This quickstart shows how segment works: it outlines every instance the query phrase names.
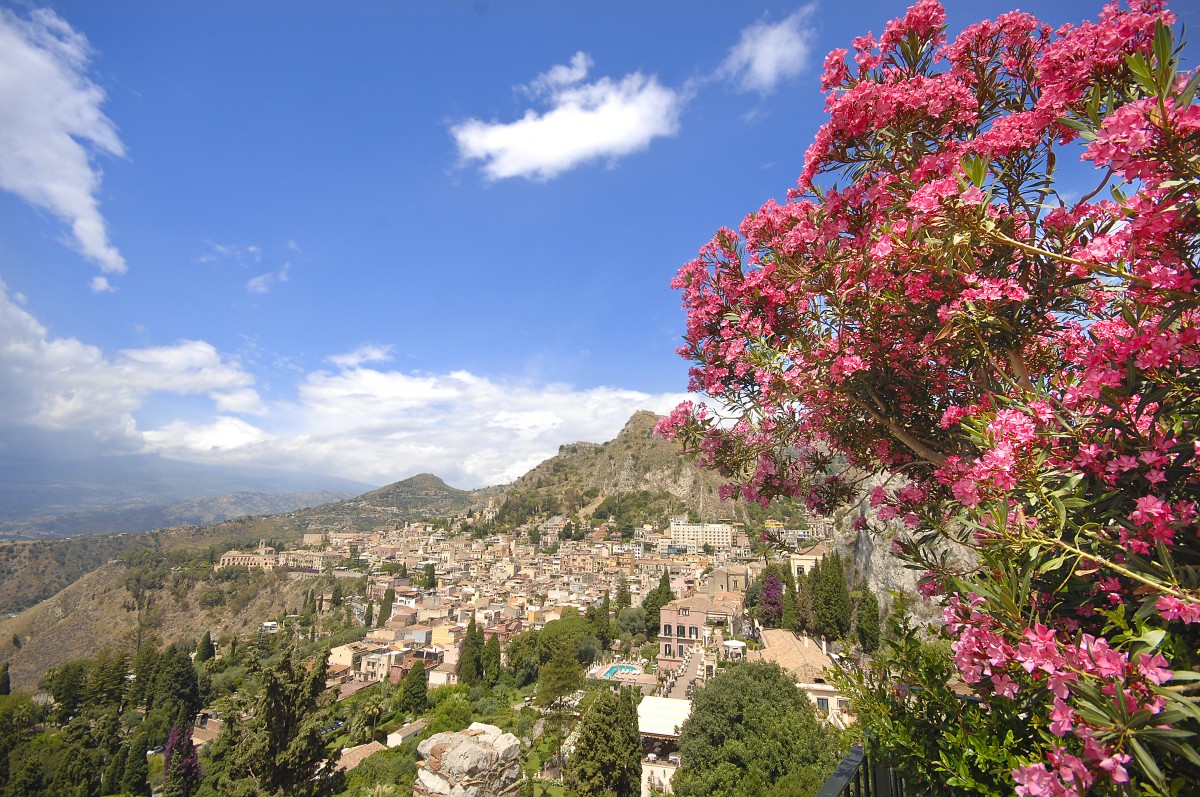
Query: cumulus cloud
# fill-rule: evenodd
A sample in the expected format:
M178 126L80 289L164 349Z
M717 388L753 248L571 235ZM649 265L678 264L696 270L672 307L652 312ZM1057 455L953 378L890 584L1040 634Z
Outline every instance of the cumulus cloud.
M612 387L580 389L564 384L511 383L461 371L431 374L353 367L334 372L319 371L308 374L298 385L296 402L276 407L279 434L268 442L245 446L240 460L235 450L228 458L234 461L290 461L311 471L322 471L381 485L422 471L436 473L455 486L471 487L508 482L555 453L561 444L582 440L601 442L612 439L635 410L644 409L665 413L686 397L681 394L652 394Z
M94 162L95 153L121 157L126 153L114 125L101 110L106 95L87 75L92 51L85 37L52 11L37 8L24 17L0 7L0 187L49 212L70 226L74 247L108 274L125 273L126 261L109 240L106 224L97 197L102 174ZM106 277L96 277L91 288L99 292L112 290Z
M201 341L180 341L174 345L122 350L109 357L99 348L72 338L54 337L31 313L19 306L0 281L0 430L13 426L77 434L92 440L107 441L114 451L136 450L144 444L134 416L152 395L207 396L218 411L260 413L265 408L253 387L254 377L235 362L221 355L211 344Z
M809 62L813 40L813 31L809 24L815 8L811 4L803 7L778 23L761 21L744 29L738 42L731 50L718 70L718 74L736 83L741 90L769 94L780 82L798 76Z
M618 80L605 77L585 83L593 61L581 51L566 65L556 65L526 86L526 91L549 107L543 111L528 109L520 119L509 123L469 119L450 128L463 161L480 161L485 175L490 181L513 177L549 180L570 169L598 159L615 159L647 148L654 139L676 134L684 100L681 94L660 84L654 76L646 77L637 71Z
M373 343L327 358L334 367L301 373L287 400L264 402L254 387L255 379L243 363L222 354L206 341L181 341L170 345L121 350L111 355L82 341L53 335L0 284L0 448L11 454L43 454L31 442L37 434L57 434L78 452L91 454L144 452L201 463L254 465L328 474L380 485L422 472L434 472L458 487L474 487L508 482L557 452L559 445L580 440L601 442L612 439L635 410L669 411L685 395L648 393L612 387L580 389L570 385L506 381L459 370L440 373L414 373L387 369L392 347Z

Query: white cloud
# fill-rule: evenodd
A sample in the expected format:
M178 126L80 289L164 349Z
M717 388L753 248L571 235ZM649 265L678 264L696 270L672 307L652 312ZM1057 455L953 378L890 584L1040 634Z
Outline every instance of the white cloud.
M277 272L268 272L257 276L247 281L246 288L248 292L258 294L267 294L278 283L287 283L289 278L290 263L285 263Z
M718 74L737 83L741 91L753 91L766 94L774 90L781 81L798 76L809 62L814 37L809 22L815 7L810 3L774 25L764 21L753 24L742 31L739 41L731 50L719 69Z
M7 9L0 8L0 186L31 204L49 211L70 225L74 246L105 273L118 274L126 272L126 261L109 240L97 197L102 174L93 161L93 153L122 156L126 153L114 125L101 110L106 94L86 75L92 51L85 37L52 11L35 8L26 19ZM92 282L93 291L112 290L106 278L100 277Z
M364 364L386 362L392 359L392 345L365 344L349 352L333 355L327 358L328 362L345 369L356 368Z
M520 120L508 123L468 119L450 129L464 161L481 161L484 174L492 180L514 177L548 180L585 163L600 159L615 159L647 148L653 139L676 134L681 110L684 96L659 84L656 78L634 72L617 81L605 76L591 83L583 83L593 62L582 52L575 55L569 65L557 65L538 77L527 89L550 105L543 113L529 108Z
M581 440L600 442L612 439L636 409L667 412L686 395L652 394L613 387L579 389L569 385L502 381L467 372L413 373L385 369L392 347L373 343L329 358L337 370L317 370L299 375L291 400L264 403L246 366L202 340L123 350L110 355L79 340L53 336L31 313L20 307L0 281L0 448L8 453L43 454L32 447L35 433L54 433L77 454L152 452L171 458L210 463L245 464L330 474L378 485L423 472L436 473L455 486L472 487L508 482L557 452L560 445Z
M253 388L254 378L238 364L221 355L211 344L201 341L181 341L173 345L123 350L110 357L98 348L71 338L54 337L34 316L15 302L0 281L0 438L12 426L79 434L87 439L107 441L117 450L135 450L143 444L134 416L154 394L207 396L218 411L261 412L264 406Z
M262 250L258 245L224 244L206 240L209 250L196 258L196 263L209 263L224 260L231 261L239 265L246 266L260 263L262 259Z

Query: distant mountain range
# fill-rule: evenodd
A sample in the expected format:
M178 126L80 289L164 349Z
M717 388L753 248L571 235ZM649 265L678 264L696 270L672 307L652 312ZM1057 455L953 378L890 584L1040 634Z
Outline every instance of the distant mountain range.
M370 489L371 485L333 477L256 468L215 466L169 460L148 454L75 461L22 461L0 460L0 538L23 539L144 531L173 525L210 523L247 515L273 514L340 500Z

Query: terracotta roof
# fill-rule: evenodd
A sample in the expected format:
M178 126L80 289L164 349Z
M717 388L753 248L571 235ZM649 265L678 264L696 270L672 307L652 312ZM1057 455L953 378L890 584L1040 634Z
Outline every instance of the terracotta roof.
M762 632L764 649L749 652L746 657L748 661L767 661L776 662L795 677L797 681L810 683L819 678L824 678L824 670L832 665L830 658L822 652L819 643L808 638L799 638L790 631L782 629L767 629Z
M336 765L339 771L349 771L354 769L373 753L388 749L386 746L377 741L373 741L366 744L343 749Z
M734 607L714 601L704 595L696 595L691 597L679 599L672 601L662 608L686 608L707 613L722 614L728 614L734 611Z

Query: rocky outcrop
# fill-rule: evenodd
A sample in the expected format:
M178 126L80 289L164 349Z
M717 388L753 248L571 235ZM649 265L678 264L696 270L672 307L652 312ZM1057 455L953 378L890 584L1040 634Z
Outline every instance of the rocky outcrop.
M521 785L521 772L518 760L520 742L513 734L503 732L495 726L474 722L467 730L455 733L444 732L433 735L418 746L417 751L423 760L418 762L418 774L414 787L414 797L450 796L457 797L497 797L516 794Z

